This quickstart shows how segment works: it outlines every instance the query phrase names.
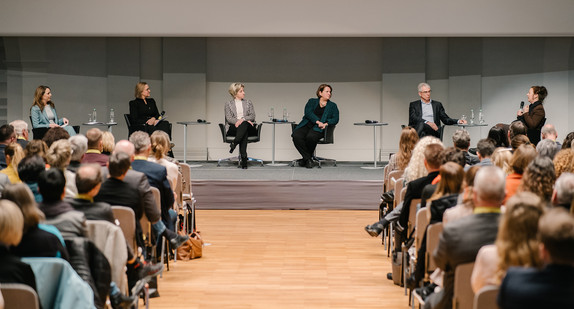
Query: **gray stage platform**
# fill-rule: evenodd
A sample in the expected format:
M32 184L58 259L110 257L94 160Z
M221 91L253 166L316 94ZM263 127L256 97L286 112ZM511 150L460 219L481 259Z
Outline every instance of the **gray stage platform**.
M321 168L308 169L299 167L282 167L260 166L252 162L248 170L238 169L234 164L224 165L217 167L215 162L187 162L191 164L199 164L203 166L192 168L192 189L197 202L198 209L355 209L377 209L382 188L383 176L383 170L362 169L361 166L372 166L373 163L360 163L338 162L337 167L325 165Z

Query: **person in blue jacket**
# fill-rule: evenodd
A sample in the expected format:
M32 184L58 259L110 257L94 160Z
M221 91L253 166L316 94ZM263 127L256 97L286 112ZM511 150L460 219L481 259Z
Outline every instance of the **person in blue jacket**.
M324 130L330 125L336 125L339 120L339 111L336 104L330 100L332 93L332 87L327 84L321 84L316 92L317 98L310 98L305 106L304 115L301 122L297 125L292 134L293 142L296 148L303 158L299 160L299 165L309 168L313 168L314 164L312 157L319 140L324 136Z
M34 102L30 110L32 125L33 128L39 128L43 127L47 128L58 127L62 127L72 136L77 135L67 118L58 118L54 104L51 100L52 93L50 88L47 86L39 85L35 91Z

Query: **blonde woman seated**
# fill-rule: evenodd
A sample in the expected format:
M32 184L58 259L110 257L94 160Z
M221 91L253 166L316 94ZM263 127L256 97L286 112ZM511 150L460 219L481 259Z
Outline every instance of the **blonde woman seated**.
M46 159L48 164L53 168L58 169L63 172L66 180L65 191L66 194L65 197L70 198L75 198L78 193L76 186L76 174L66 168L71 163L71 146L70 142L66 139L62 139L54 142L50 147L46 155Z
M246 100L245 97L244 84L238 83L234 83L230 85L228 92L234 98L224 104L227 135L235 136L234 140L230 145L230 152L231 154L238 145L241 160L240 165L243 169L247 169L248 165L247 166L248 159L247 152L248 136L257 136L257 130L255 122L255 110L251 100Z
M109 156L113 152L115 144L115 139L112 133L108 131L103 131L102 134L102 151L101 153Z
M11 183L14 184L20 183L22 182L18 174L18 165L25 155L25 153L20 144L16 143L12 143L5 148L5 154L7 166L6 168L0 171L0 173L7 175Z
M506 210L502 216L496 240L494 245L488 245L481 248L478 253L471 279L472 290L476 293L485 286L490 285L500 285L501 282L508 268L512 266L535 267L543 266L538 253L539 242L537 238L538 226L539 219L544 214L545 209L541 200L538 196L530 192L520 192L508 200Z
M175 189L179 171L177 165L169 161L167 155L170 150L170 144L169 137L167 133L163 131L154 131L150 137L151 141L151 154L147 161L149 161L157 163L165 167L167 171L167 177L173 191Z
M512 158L512 153L510 149L502 147L497 147L499 148L496 148L491 156L491 158L493 165L497 166L502 169L505 174L507 176L512 173L512 169L510 165L510 162Z

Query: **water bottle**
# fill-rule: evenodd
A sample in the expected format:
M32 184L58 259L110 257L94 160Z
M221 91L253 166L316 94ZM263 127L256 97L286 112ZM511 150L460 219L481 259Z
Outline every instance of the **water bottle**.
M114 110L112 107L110 110L110 123L115 123L115 115Z
M479 111L479 124L483 124L485 123L484 116L481 108Z
M287 111L287 110L285 107L283 110L283 121L287 121L287 114L288 116Z
M270 121L273 121L274 115L274 108L272 107L269 109L268 116L270 119Z
M474 120L475 118L473 109L471 109L470 121L470 125L474 125Z
M96 108L94 108L93 111L92 116L92 120L93 122L97 122L97 115Z

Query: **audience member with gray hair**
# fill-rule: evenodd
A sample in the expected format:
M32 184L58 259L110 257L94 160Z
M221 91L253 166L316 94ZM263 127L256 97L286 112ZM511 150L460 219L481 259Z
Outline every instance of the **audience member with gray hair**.
M452 308L452 302L454 287L454 271L458 265L474 262L479 249L484 245L493 244L497 236L501 205L505 195L505 176L502 170L495 166L483 166L478 171L475 178L473 191L474 214L454 221L445 226L437 247L433 254L436 265L445 272L443 285L443 289L439 292L431 294L425 301L424 308L443 309Z
M557 180L555 184L551 200L553 205L557 206L561 206L569 210L571 210L574 199L574 173L563 173Z
M75 173L80 166L83 158L87 150L87 144L88 142L87 137L81 134L78 134L73 136L68 139L70 143L72 152L71 159L70 163L67 168L70 171Z
M554 125L552 124L546 124L542 127L541 131L541 135L542 139L548 139L556 142L557 148L561 150L561 145L559 141L557 140L558 136L557 132Z
M452 137L454 147L463 151L467 165L473 165L479 163L480 161L478 157L468 152L470 145L470 134L465 129L459 129L455 131Z
M536 145L536 149L538 153L539 156L547 157L553 160L559 149L555 141L554 141L550 139L543 139Z
M14 129L14 133L15 131L17 141L23 149L25 149L27 144L28 144L29 136L28 125L25 121L21 120L15 120L9 123Z

